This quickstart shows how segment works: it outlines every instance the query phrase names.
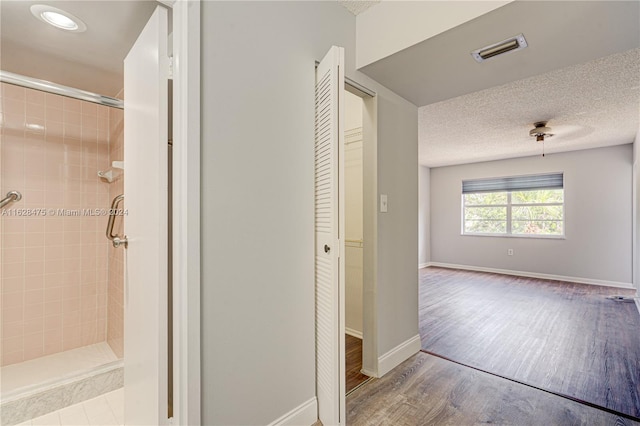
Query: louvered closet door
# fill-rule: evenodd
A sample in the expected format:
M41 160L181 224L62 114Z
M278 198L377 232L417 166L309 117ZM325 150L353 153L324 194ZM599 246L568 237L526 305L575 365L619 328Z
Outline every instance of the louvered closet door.
M345 193L342 181L344 162L340 153L343 148L344 72L343 67L344 49L333 46L316 69L315 114L315 245L316 323L316 376L319 417L325 426L343 424L345 416L344 337L344 263L341 259L341 255L344 251L344 207L340 200L340 195Z

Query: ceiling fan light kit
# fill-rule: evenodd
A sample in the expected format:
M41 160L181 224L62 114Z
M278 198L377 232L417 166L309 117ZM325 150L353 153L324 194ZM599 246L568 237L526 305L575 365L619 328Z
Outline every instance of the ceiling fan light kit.
M551 131L551 127L546 127L547 121L540 121L535 123L534 124L534 129L530 130L529 135L536 138L536 142L542 142L542 157L545 157L544 149L544 145L545 137L551 137L554 135Z
M531 137L535 137L537 142L544 142L545 137L551 137L554 135L551 131L551 127L546 127L547 121L541 121L534 123L534 129L530 130L529 134Z

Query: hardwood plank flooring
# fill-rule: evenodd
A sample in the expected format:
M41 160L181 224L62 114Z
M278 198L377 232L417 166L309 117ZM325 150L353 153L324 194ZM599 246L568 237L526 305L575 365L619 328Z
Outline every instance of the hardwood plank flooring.
M362 365L362 339L346 334L345 337L345 343L346 355L345 359L346 367L346 392L348 393L355 388L370 378L369 377L361 373Z
M634 296L635 291L588 285L432 267L420 270L420 331L423 349L455 361L547 390L566 395L636 417L640 417L640 316L634 303L615 302L604 297L610 295Z
M513 425L613 425L617 426L640 425L640 423L539 390L466 367L424 353L420 353L412 357L380 379L373 379L347 397L347 424L351 426L392 425L463 425L486 424Z

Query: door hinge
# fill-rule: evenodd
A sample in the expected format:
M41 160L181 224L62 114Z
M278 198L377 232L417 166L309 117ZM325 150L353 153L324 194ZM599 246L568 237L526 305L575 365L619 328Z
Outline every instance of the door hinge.
M168 65L168 75L169 79L173 79L173 66L174 62L173 60L173 56L169 56Z

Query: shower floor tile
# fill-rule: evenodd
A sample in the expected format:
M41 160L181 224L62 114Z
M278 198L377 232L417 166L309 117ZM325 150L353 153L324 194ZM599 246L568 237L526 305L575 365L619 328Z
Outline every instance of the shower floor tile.
M62 409L17 425L18 426L39 426L43 425L52 426L81 425L117 425L119 426L124 424L124 394L123 387L95 398Z
M0 392L3 398L15 391L33 385L45 383L73 375L80 371L85 371L117 360L116 356L106 342L96 344L58 353L27 361L2 367L1 371L2 377Z

